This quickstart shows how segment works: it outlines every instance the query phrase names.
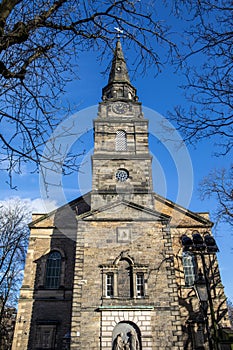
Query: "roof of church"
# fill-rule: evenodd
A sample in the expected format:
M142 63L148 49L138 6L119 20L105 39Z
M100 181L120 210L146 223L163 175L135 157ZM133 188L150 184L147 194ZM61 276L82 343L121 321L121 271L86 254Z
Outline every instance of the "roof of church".
M163 213L131 201L126 200L122 198L104 205L97 209L91 210L87 212L80 214L78 218L83 220L92 218L94 220L99 220L116 221L142 221L146 220L155 221L164 221L169 222L171 218L169 215ZM110 213L111 215L105 215L106 212ZM128 211L125 209L128 208Z
M148 215L154 216L154 219L160 220L171 221L171 226L178 227L212 227L213 223L209 220L208 213L199 213L193 212L160 195L153 193L154 201L154 209L148 208L139 204L127 201L123 199L121 200L117 200L92 211L90 205L91 196L92 192L91 191L86 194L77 198L62 206L54 210L49 213L43 214L34 214L34 220L30 223L30 227L34 227L38 223L39 223L56 215L60 212L66 211L67 208L71 208L78 220L85 220L88 216L95 215L102 212L107 211L113 207L121 205L127 206L135 210L144 212ZM131 221L134 221L133 217Z

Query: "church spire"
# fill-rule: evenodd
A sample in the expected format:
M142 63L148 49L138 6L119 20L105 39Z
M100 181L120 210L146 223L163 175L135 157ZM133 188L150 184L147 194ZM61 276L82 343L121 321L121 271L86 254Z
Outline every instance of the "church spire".
M126 82L130 84L130 80L128 74L128 72L125 60L123 53L121 44L119 40L118 40L116 44L116 46L113 59L112 61L112 65L109 77L109 79L108 83L121 82Z
M113 57L111 69L107 86L103 88L103 97L102 95L103 100L132 100L137 101L136 90L131 84L128 73L126 62L123 53L121 43L118 39L116 46Z

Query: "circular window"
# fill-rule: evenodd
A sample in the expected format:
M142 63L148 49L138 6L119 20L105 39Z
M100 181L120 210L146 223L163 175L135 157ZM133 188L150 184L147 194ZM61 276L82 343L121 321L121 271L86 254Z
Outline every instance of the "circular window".
M129 174L127 170L123 169L119 169L116 173L116 179L121 182L123 182L127 180L129 176Z

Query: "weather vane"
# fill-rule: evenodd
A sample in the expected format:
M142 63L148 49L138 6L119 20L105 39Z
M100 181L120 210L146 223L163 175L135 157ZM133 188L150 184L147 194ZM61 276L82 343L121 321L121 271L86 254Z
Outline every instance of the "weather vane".
M119 39L121 34L123 34L123 30L122 30L118 27L114 27L115 31L116 29L117 35L118 40Z

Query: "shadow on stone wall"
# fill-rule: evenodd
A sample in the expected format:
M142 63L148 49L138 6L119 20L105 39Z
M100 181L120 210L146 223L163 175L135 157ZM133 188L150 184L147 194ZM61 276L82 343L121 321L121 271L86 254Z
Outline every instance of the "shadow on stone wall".
M45 348L61 350L69 349L72 311L72 303L74 276L77 224L76 215L89 210L89 206L82 198L58 209L55 213L53 233L50 239L49 249L34 262L36 265L36 273L34 286L32 315L31 322L28 349L37 350ZM60 282L58 288L46 288L46 264L50 253L56 251L61 254L61 267ZM43 342L46 345L42 346Z

